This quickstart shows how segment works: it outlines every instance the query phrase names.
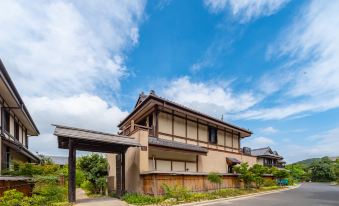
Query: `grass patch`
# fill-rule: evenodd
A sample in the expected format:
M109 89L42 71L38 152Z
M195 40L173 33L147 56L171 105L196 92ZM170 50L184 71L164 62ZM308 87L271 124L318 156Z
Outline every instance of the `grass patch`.
M259 189L222 189L210 192L201 192L197 193L189 192L184 188L180 188L177 186L173 187L165 186L165 194L162 196L154 196L139 194L127 194L123 196L123 200L130 204L139 205L164 205L162 206L174 205L184 203L196 202L224 198L233 197L241 195L249 194L279 189L283 187L277 186L263 187Z
M122 199L128 203L130 204L139 205L149 205L153 204L158 205L165 200L165 198L161 196L154 196L139 194L125 194Z

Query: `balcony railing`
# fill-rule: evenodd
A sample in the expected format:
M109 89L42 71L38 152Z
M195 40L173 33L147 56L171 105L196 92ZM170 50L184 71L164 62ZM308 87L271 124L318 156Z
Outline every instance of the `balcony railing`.
M140 130L144 130L148 131L150 137L151 136L155 136L155 131L154 126L150 127L145 126L136 124L133 125L135 126L132 126L130 125L125 128L123 128L125 129L118 134L123 135L129 136L134 133Z
M274 163L276 164L272 163L271 164L269 163L264 163L264 166L269 167L275 167L280 168L284 168L284 165L282 164Z
M27 148L27 144L25 145L12 135L7 131L6 130L2 130L0 127L1 131L2 135L3 134L5 138L10 140L18 144L20 144L24 147Z

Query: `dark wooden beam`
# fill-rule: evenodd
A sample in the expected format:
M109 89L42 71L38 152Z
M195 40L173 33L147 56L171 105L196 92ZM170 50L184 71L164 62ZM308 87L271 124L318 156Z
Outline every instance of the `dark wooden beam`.
M70 203L74 203L76 200L76 186L75 182L76 158L76 150L73 144L74 144L72 139L69 139L69 162L68 166L69 172L68 191L68 200Z
M156 105L155 108L155 118L156 116L155 121L156 125L155 126L155 135L158 139L159 135L158 133L159 131L159 119L158 121L159 116L159 112L158 105Z
M121 155L121 169L122 167L121 177L122 185L121 190L122 196L125 192L125 152L127 151L124 151Z
M122 171L121 166L122 166L121 162L122 158L121 159L121 154L117 154L116 157L116 194L118 198L121 198L122 196Z

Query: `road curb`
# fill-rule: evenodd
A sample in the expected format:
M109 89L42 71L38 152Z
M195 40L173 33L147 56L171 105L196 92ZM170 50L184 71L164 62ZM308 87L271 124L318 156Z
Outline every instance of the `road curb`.
M242 195L232 197L216 199L215 200L211 200L196 202L187 203L176 205L179 206L201 206L210 204L215 203L223 202L223 201L240 199L252 197L265 195L268 194L278 193L279 192L291 190L298 188L302 185L300 183L299 185L290 187L287 188L270 191L261 192L257 193Z

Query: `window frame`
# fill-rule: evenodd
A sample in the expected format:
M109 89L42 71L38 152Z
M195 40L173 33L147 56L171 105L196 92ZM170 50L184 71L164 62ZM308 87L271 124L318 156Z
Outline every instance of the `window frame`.
M211 144L218 144L218 129L215 127L209 125L208 128L208 142ZM213 132L215 135L214 141L211 140L213 140L212 137L212 131L215 131Z
M20 141L20 126L18 122L16 121L14 121L14 136L16 140Z
M4 109L3 112L3 122L4 120L3 127L4 131L10 134L10 111L9 111L6 109Z

